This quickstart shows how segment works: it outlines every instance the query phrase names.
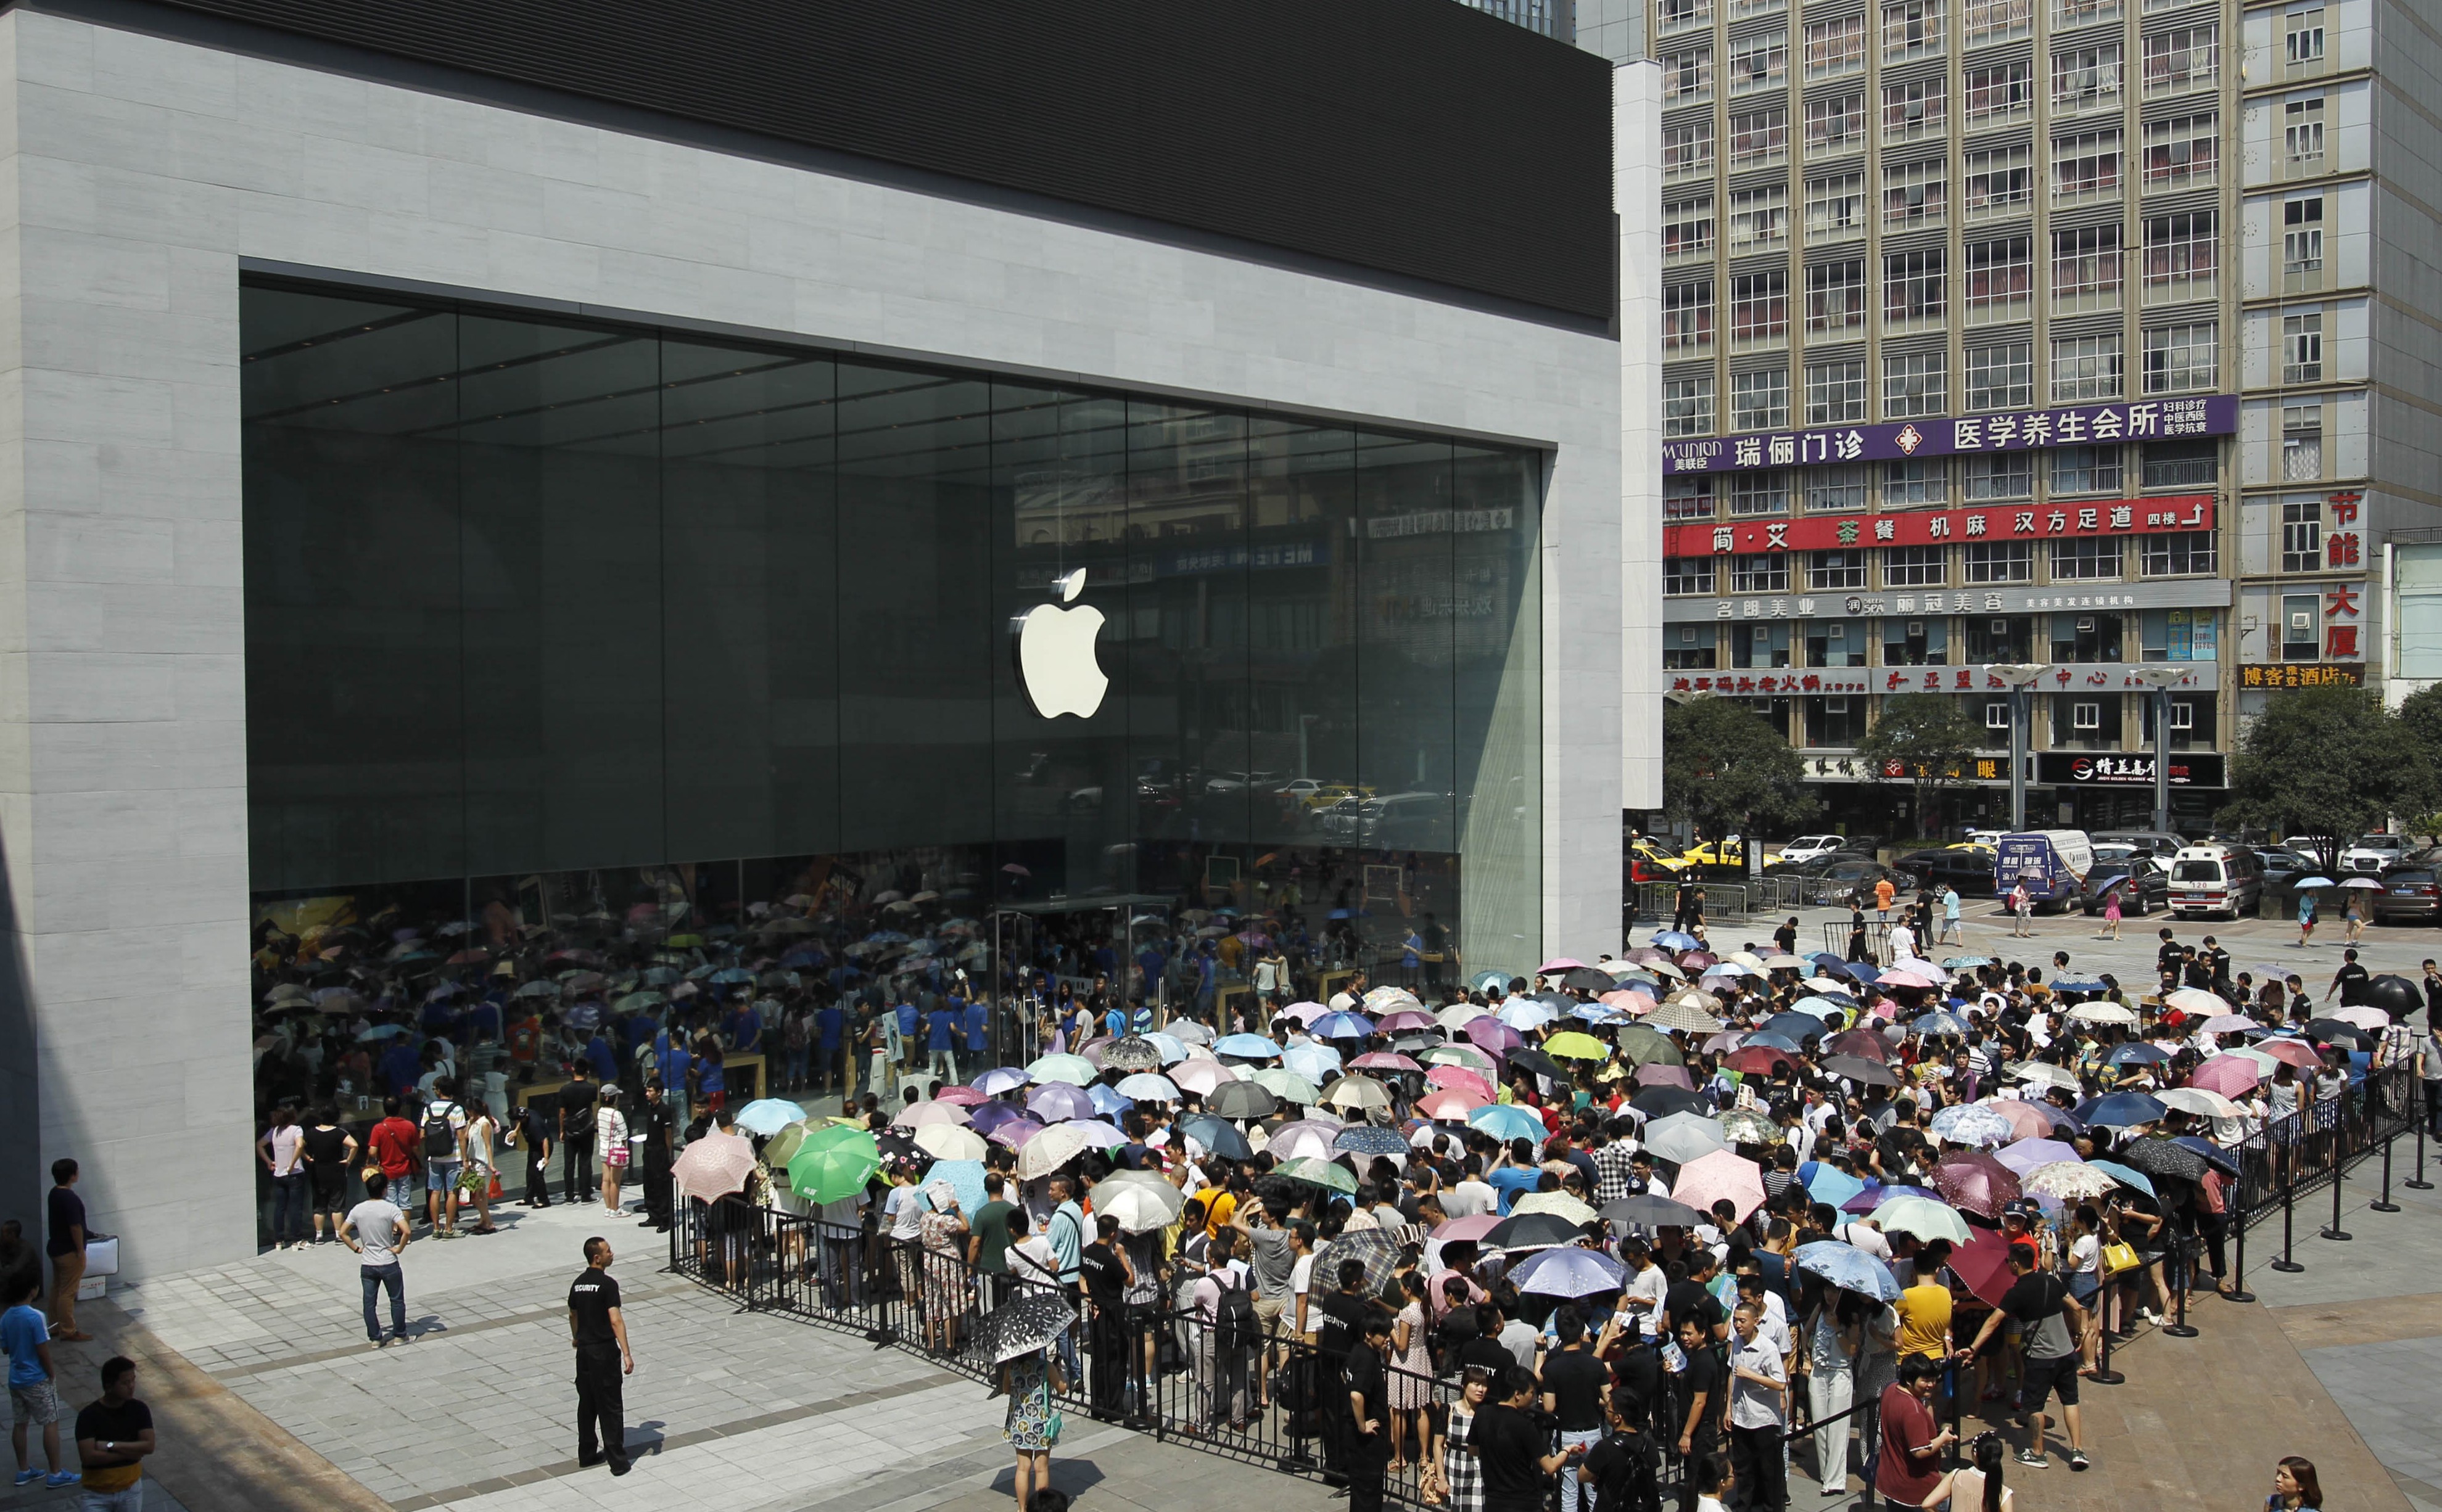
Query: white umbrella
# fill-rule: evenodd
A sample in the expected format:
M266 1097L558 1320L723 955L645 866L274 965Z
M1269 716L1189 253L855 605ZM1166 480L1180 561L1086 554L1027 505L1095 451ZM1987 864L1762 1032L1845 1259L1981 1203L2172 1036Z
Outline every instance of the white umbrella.
M2375 879L2357 875L2342 882L2339 885L2343 889L2370 889L2378 890L2383 886L2382 883Z
M2155 1094L2166 1108L2216 1118L2236 1117L2239 1111L2235 1104L2220 1094L2199 1087L2178 1087L2164 1090Z
M949 1160L983 1160L989 1152L986 1140L972 1129L949 1123L937 1123L919 1128L912 1140L919 1149L939 1159Z
M1018 1174L1022 1179L1031 1180L1050 1175L1093 1146L1099 1137L1091 1125L1078 1122L1063 1122L1050 1125L1028 1139L1018 1152Z
M2128 1025L2138 1023L2138 1015L2128 1008L2109 1002L2083 1003L2068 1011L2068 1017L2090 1022Z
M2061 1087L2072 1091L2079 1090L2081 1084L2077 1076L2067 1068L2048 1063L2028 1062L2012 1064L2004 1067L2006 1077L2023 1082Z

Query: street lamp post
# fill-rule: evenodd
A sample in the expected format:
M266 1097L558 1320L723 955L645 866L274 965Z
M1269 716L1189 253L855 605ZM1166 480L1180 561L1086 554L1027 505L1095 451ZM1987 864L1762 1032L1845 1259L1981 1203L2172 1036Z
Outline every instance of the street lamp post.
M2026 767L2031 742L2031 687L2049 668L2040 663L1991 665L1988 670L2010 686L2012 702L2011 806L2013 832L2026 829Z
M2154 733L2154 829L2159 832L2170 832L2170 808L2167 754L2169 689L2189 678L2189 668L2165 665L2148 665L2130 669L2133 676L2150 690Z

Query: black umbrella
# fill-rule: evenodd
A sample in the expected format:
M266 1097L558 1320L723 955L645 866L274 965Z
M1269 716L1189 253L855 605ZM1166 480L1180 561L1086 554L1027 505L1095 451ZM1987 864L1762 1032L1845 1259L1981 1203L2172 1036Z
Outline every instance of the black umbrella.
M1617 985L1616 979L1605 971L1589 967L1579 967L1568 971L1559 980L1563 988L1599 993L1614 990Z
M1504 1220L1486 1232L1483 1240L1485 1246L1495 1248L1539 1248L1572 1244L1584 1236L1583 1228L1556 1213L1538 1211L1514 1215Z
M1103 1048L1102 1058L1104 1066L1125 1072L1151 1072L1158 1070L1161 1061L1159 1048L1147 1039L1135 1034L1115 1041Z
M1230 1159L1251 1159L1252 1150L1245 1137L1234 1125L1210 1114L1195 1114L1178 1120L1176 1127L1182 1135L1196 1141L1214 1153Z
M1630 1106L1649 1118L1659 1118L1685 1111L1711 1114L1712 1103L1699 1094L1679 1086L1664 1084L1641 1088L1631 1100Z
M1055 1344L1075 1323L1078 1315L1059 1292L1047 1288L1030 1288L982 1318L971 1347L975 1353L995 1364L1036 1352Z
M1600 1208L1600 1215L1606 1222L1652 1228L1668 1227L1694 1227L1710 1221L1708 1217L1688 1205L1667 1198L1646 1193L1611 1201Z
M1377 1294L1394 1274L1401 1248L1392 1230L1376 1229L1346 1231L1324 1244L1316 1253L1315 1275L1326 1279L1333 1290L1338 1288L1339 1265L1349 1260L1360 1261L1365 1266L1364 1289L1370 1294Z
M2120 1162L2151 1176L2167 1177L2194 1182L2202 1180L2210 1165L2202 1155L2167 1138L2149 1135L2132 1141L2116 1157Z
M1335 1150L1368 1157L1409 1154L1410 1147L1406 1139L1394 1129L1360 1124L1344 1129L1336 1136L1334 1145Z
M1509 1067L1528 1069L1538 1075L1562 1082L1570 1081L1570 1073L1544 1051L1529 1047L1522 1047L1509 1052L1505 1060Z
M1261 1119L1278 1111L1279 1101L1268 1089L1256 1083L1234 1081L1221 1084L1204 1100L1206 1107L1211 1113L1226 1119Z
M1820 1039L1827 1029L1824 1021L1811 1014L1794 1011L1785 1011L1772 1016L1759 1026L1759 1031L1781 1033L1802 1044L1811 1039Z
M2305 1027L2308 1034L2321 1043L2344 1045L2360 1050L2371 1050L2377 1043L2374 1037L2360 1028L2344 1021L2328 1018L2317 1018L2309 1021Z
M2375 977L2360 991L2364 1002L2382 1011L2396 1022L2405 1019L2424 1006L2423 994L2416 984L2396 975L2382 975Z
M1827 1075L1848 1079L1862 1084L1898 1087L1900 1084L1898 1076L1886 1066L1857 1056L1839 1055L1827 1058L1820 1067Z

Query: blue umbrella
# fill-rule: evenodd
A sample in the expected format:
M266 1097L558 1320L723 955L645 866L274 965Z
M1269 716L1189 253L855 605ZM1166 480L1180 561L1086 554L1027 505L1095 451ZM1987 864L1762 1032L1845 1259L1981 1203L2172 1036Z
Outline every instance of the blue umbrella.
M1795 1002L1790 1011L1811 1015L1822 1021L1849 1011L1849 1006L1845 1006L1822 995L1811 995Z
M2334 880L2318 875L2299 880L2292 884L2296 889L2327 888L2339 885Z
M1905 1026L1909 1034L1923 1037L1964 1034L1967 1030L1967 1025L1958 1016L1943 1011L1933 1011L1920 1015Z
M1582 1298L1621 1290L1627 1280L1626 1268L1621 1263L1596 1251L1574 1246L1544 1249L1507 1270L1505 1279L1515 1283L1520 1291L1538 1295L1565 1298Z
M393 1023L384 1023L372 1026L355 1037L358 1043L374 1042L407 1034L410 1031L405 1026Z
M1851 1246L1838 1241L1817 1241L1797 1247L1795 1257L1798 1268L1820 1277L1835 1287L1866 1295L1885 1303L1897 1300L1900 1289L1888 1266Z
M2114 1094L2082 1104L2075 1110L2076 1116L2088 1124L2111 1127L2127 1127L2156 1122L2163 1119L2169 1111L2161 1102L2146 1094L2131 1092Z
M992 1096L1029 1085L1030 1080L1026 1071L1020 1068L1002 1066L988 1070L975 1077L969 1084L972 1088Z
M1864 1192L1867 1185L1864 1181L1831 1165L1811 1161L1799 1166L1798 1179L1815 1202L1829 1204L1836 1208Z
M708 979L716 985L733 985L752 982L755 978L753 973L741 967L730 967L713 973Z
M1181 1091L1166 1077L1152 1073L1139 1073L1127 1077L1119 1083L1116 1090L1121 1098L1174 1102L1180 1101Z
M923 1184L928 1186L935 1180L947 1181L952 1187L960 1210L971 1219L987 1200L984 1163L976 1160L937 1160L924 1172Z
M1793 1011L1776 1014L1764 1021L1759 1027L1762 1031L1777 1034L1798 1040L1811 1036L1820 1036L1824 1030L1823 1021Z
M1342 1058L1339 1051L1328 1046L1309 1043L1290 1046L1282 1056L1284 1067L1320 1086L1338 1077L1342 1066Z
M1225 1036L1212 1047L1215 1054L1246 1059L1270 1059L1279 1057L1283 1053L1281 1047L1270 1040L1262 1036L1248 1033Z
M790 1124L802 1121L808 1117L805 1111L797 1102L776 1099L761 1099L750 1102L735 1115L735 1123L752 1134L768 1137L775 1135Z
M1522 1107L1512 1103L1492 1103L1476 1108L1469 1113L1467 1121L1472 1126L1503 1140L1524 1138L1540 1145L1549 1133L1541 1120Z
M1098 1083L1087 1088L1087 1096L1095 1111L1105 1118L1111 1118L1134 1106L1132 1098L1119 1092L1107 1084Z
M1781 1049L1792 1054L1802 1053L1802 1045L1789 1035L1768 1029L1749 1034L1742 1043L1742 1047L1766 1047Z
M1352 1012L1336 1012L1322 1015L1310 1028L1310 1033L1323 1039L1362 1039L1375 1032L1375 1024L1363 1015ZM1216 1053L1230 1053L1217 1047Z
M2194 1136L2175 1136L2172 1142L2189 1149L2203 1157L2210 1164L2234 1177L2242 1175L2242 1168L2228 1153L2208 1139Z
M2105 1064L2115 1066L2133 1065L2157 1065L2169 1062L2174 1057L2151 1044L2138 1043L2126 1043L2115 1047L2105 1056Z
M2106 990L2105 984L2098 980L2081 979L2055 979L2051 985L2056 992L2100 993Z
M2150 1177L2143 1174L2118 1162L2099 1158L2087 1162L2093 1168L2104 1172L2123 1184L2131 1186L2150 1195L2156 1195L2156 1190Z
M1497 971L1483 971L1468 979L1471 991L1484 992L1495 988L1505 989L1511 977L1506 974Z
M1176 1126L1179 1133L1196 1141L1226 1159L1251 1159L1252 1151L1243 1133L1227 1121L1208 1114L1196 1114L1179 1120Z
M1946 958L1940 963L1945 971L1970 970L1996 963L1990 957L1961 956Z
M1410 1148L1406 1139L1395 1130L1371 1125L1358 1125L1342 1130L1334 1138L1335 1150L1367 1157L1408 1154Z
M1693 950L1701 947L1702 942L1690 935L1675 931L1661 931L1652 936L1652 943L1658 947L1674 951Z

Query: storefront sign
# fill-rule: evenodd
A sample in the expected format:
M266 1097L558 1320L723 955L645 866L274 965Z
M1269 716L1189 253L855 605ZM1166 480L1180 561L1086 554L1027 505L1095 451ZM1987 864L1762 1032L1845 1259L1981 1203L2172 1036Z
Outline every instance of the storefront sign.
M2315 664L2297 664L2244 665L2238 670L2238 686L2242 688L2285 689L2342 685L2362 685L2366 669L2362 663L2319 663Z
M1988 664L1972 665L1731 670L1712 672L1667 672L1668 692L1742 696L1897 694L1918 692L2001 694L2012 688ZM2127 664L2063 664L2050 666L2032 687L2035 692L2152 692ZM2217 663L2194 663L2173 691L2200 691L2217 686Z
M1367 536L1373 538L1393 538L1412 536L1509 531L1515 523L1515 510L1505 507L1478 509L1436 510L1371 519L1366 521Z
M2036 754L2034 782L2040 786L2099 787L2120 786L2151 788L2155 782L2155 756L2151 752L2127 754L2044 752ZM2167 757L2170 786L2218 788L2225 786L2224 756L2218 752L2171 752Z
M1867 515L1831 514L1719 523L1687 523L1665 527L1665 556L1677 557L1851 549L1866 546L1920 546L2012 539L2052 539L2118 535L2211 531L2215 524L2215 499L2212 493L2042 506L1993 505L1970 509L1903 511Z
M2002 415L1916 420L1873 425L1776 431L1664 442L1665 474L1716 472L1867 461L1887 461L1977 452L2231 434L2237 430L2238 396L2212 395L2087 406Z
M1664 620L1670 624L1743 619L1809 619L1816 617L1929 616L1958 613L2014 614L2046 611L2122 611L2165 608L2193 610L2201 615L2231 603L2232 583L2222 578L2177 578L2085 591L2060 586L1958 591L1906 590L1858 593L1831 591L1800 594L1716 597L1677 596L1665 599Z
M1173 550L1157 557L1159 576L1171 576L1249 571L1265 571L1329 565L1331 556L1329 537L1319 537L1311 540L1204 546Z

